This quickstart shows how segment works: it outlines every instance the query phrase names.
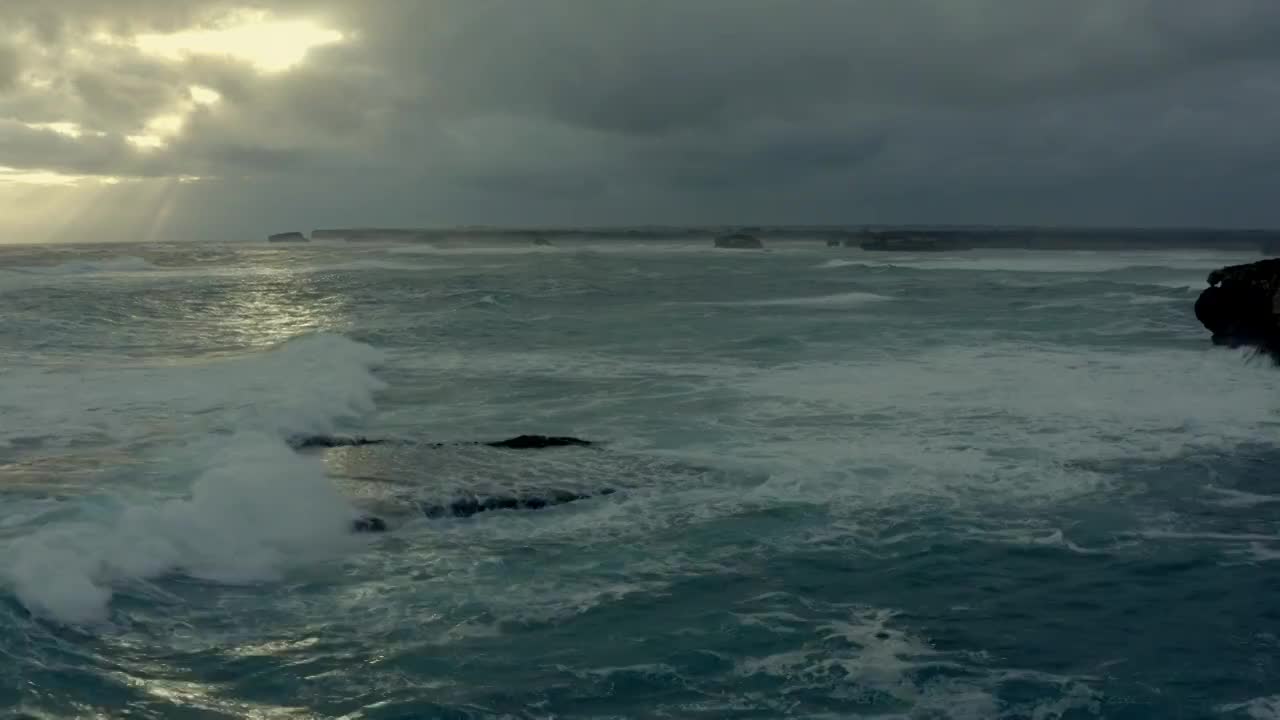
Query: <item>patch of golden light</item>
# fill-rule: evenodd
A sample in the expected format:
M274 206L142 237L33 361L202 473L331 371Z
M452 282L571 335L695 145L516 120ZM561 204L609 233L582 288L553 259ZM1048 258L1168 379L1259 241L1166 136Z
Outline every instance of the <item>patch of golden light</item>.
M70 122L46 122L42 123L25 123L26 127L35 130L42 130L49 131L75 139L81 138L85 133L83 129L78 123Z
M142 133L127 136L126 140L140 150L150 150L162 148L175 136L181 132L185 118L182 114L168 114L155 117L148 121Z
M210 105L218 103L221 99L221 94L215 90L202 86L196 85L190 87L189 91L192 99L196 104L203 105Z
M0 243L86 242L102 238L153 240L165 237L169 227L169 217L176 203L180 183L171 178L153 178L90 176L0 170L0 176L18 177L21 182L0 182ZM35 174L39 183L28 184L24 181Z
M81 175L44 170L31 170L0 166L0 185L37 185L67 187L73 187L91 185L113 185L122 183L126 179L116 176L94 175Z
M166 146L170 141L181 133L189 117L198 107L214 105L221 101L221 95L213 89L193 84L189 89L190 100L172 112L151 118L140 133L126 136L126 140L139 150L154 150Z
M61 186L73 186L82 184L88 177L41 170L26 170L8 167L0 166L0 186L7 185L38 185Z
M136 35L131 43L144 53L172 60L183 60L195 56L223 56L247 62L262 72L281 72L300 64L312 48L341 42L346 38L342 33L322 26L310 20L276 20L264 11L241 10L227 15L222 22L210 27L190 29L172 33L153 33Z

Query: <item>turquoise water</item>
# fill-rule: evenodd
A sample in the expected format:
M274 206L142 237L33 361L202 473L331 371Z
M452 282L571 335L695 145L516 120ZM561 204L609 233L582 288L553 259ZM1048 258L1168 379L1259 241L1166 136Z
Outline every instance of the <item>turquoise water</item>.
M1190 309L1209 269L1255 258L1229 253L979 252L904 256L825 247L819 241L774 244L770 252L716 251L701 242L414 245L8 247L0 253L0 707L33 717L284 718L539 717L1267 718L1280 716L1280 491L1275 487L1280 371L1210 344ZM607 488L616 493L543 510L492 512L465 519L425 519L414 505L475 493ZM526 452L429 443L498 439L522 433L579 435L603 446ZM346 431L395 442L296 454L285 436ZM347 522L362 511L388 518L388 534L351 536Z

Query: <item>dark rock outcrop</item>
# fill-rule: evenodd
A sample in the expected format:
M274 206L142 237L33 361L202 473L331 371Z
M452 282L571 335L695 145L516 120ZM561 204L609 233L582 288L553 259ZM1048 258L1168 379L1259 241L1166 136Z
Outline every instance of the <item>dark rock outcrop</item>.
M431 443L430 447L465 446L483 445L491 447L521 450L576 446L594 446L595 442L569 436L520 435L506 440L482 442L477 441L444 443ZM355 436L323 435L303 435L289 438L287 442L293 448L298 450L320 448L355 447L383 444L390 441L384 439Z
M836 238L831 238L826 240L826 247L838 247L841 245L841 241Z
M614 493L613 488L604 488L592 494L564 491L554 491L520 496L508 495L474 496L463 497L444 503L418 503L418 509L428 518L466 518L482 512L502 510L535 510ZM522 435L500 441L476 442L432 443L428 447L465 446L481 446L517 450L539 449L560 447L593 446L593 442L570 436ZM291 447L298 450L320 448L355 447L381 444L388 441L356 436L307 435L291 437L288 441ZM380 533L389 530L385 519L370 515L364 515L352 520L351 531L357 533Z
M536 449L554 447L577 446L592 446L593 442L574 437L562 436L522 435L501 441L482 443L486 446L513 449Z
M1197 318L1212 334L1213 344L1234 347L1253 347L1268 354L1280 365L1280 259L1269 259L1253 263L1226 267L1214 271L1206 278L1209 285L1197 299L1194 310Z
M714 247L728 249L763 249L764 245L758 237L747 233L734 233L717 237L714 241Z
M268 236L268 241L273 243L284 242L308 242L308 238L300 232L293 232L277 233Z
M445 503L419 503L418 510L425 516L432 519L451 518L468 518L480 513L505 510L538 510L594 497L611 495L616 491L611 488L605 488L591 494L568 491L552 491L540 494L516 496L510 495L477 496L461 497ZM388 525L384 520L375 516L365 515L353 520L352 531L358 533L380 533L388 530Z
M535 236L532 240L532 244L535 246L543 246L548 247L552 245L550 241L546 237L540 236Z
M289 438L287 442L293 449L330 448L359 446L381 444L387 441L380 439L371 439L360 436L305 435Z

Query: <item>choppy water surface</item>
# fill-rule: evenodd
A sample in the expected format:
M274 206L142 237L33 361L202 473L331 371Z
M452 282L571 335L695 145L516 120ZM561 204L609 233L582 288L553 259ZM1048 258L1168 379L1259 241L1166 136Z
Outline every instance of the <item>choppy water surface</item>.
M548 248L507 245L116 246L0 249L0 704L36 717L555 717L1264 718L1280 716L1280 490L1277 485L1280 371L1209 345L1190 308L1208 270L1254 257L1217 253L984 252L903 256L780 242L769 252L714 251L700 243L577 243ZM413 513L414 503L468 494L610 487L617 493L552 508L433 520ZM427 443L496 439L522 433L569 434L605 442L603 447L521 452ZM296 454L282 438L304 432L354 432L396 443ZM393 525L385 536L354 536L345 529L356 512L378 512Z

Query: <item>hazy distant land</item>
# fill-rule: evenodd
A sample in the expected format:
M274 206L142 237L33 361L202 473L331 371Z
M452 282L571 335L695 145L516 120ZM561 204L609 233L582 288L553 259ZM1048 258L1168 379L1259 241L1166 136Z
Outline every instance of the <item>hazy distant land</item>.
M499 240L554 241L558 239L653 240L707 239L735 231L753 234L765 242L814 241L869 250L950 251L986 248L1064 250L1204 249L1225 250L1255 250L1268 255L1280 254L1280 230L1189 228L1092 228L933 226L778 226L679 226L576 228L504 228L471 226L451 228L339 228L311 230L310 240L430 242L469 240ZM301 241L307 238L300 233L286 233ZM287 234L278 232L273 238Z

